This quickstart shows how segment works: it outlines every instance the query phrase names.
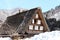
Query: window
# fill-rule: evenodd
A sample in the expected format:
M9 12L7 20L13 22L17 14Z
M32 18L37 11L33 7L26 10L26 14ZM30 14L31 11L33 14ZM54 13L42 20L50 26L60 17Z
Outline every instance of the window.
M37 20L37 24L41 24L41 20Z
M40 26L40 30L43 30L43 26Z
M29 30L33 30L33 25L29 25Z
M32 23L34 24L34 19L32 19Z
M38 14L36 14L36 18L38 18Z
M38 26L36 24L35 26L35 30L38 30Z

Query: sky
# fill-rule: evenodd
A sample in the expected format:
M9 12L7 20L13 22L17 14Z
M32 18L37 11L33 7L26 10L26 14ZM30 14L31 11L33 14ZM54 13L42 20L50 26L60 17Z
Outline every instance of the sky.
M41 8L43 12L50 10L51 8L55 8L56 6L60 5L60 0L0 0L0 9L8 9L19 8L30 9L34 8L39 7Z

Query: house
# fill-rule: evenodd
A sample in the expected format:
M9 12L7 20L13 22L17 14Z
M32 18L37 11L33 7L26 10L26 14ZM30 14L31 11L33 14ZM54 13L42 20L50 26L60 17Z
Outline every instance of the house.
M0 27L0 34L4 35L2 34L6 35L4 34L10 35L14 33L23 34L38 34L44 32L49 31L49 29L44 17L43 16L42 12L40 8L34 8L29 10L21 12L20 12L15 15L7 17L6 21L2 24L2 27Z

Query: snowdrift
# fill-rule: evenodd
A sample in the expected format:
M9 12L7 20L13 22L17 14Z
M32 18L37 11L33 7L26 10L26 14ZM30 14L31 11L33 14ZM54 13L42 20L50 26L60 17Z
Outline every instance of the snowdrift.
M39 35L32 36L34 37L23 39L26 40L60 40L60 31L53 31L51 32L40 33Z
M12 40L12 39L8 37L3 37L5 38L0 37L0 40Z

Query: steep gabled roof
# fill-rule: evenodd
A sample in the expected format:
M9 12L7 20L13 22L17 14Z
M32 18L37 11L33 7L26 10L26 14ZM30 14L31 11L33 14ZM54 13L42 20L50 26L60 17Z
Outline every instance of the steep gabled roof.
M25 23L30 20L33 15L34 15L36 10L38 9L36 8L26 11L19 13L18 13L15 15L7 17L6 23L7 21L8 25L9 23L14 24L11 26L16 26L20 25L24 20Z
M31 19L34 14L35 14L36 10L38 10L38 8L34 8L34 9L29 10L19 13L18 13L15 15L7 17L6 21L5 22L0 29L0 34L9 34L13 33L17 30L18 32L17 28L21 26L23 27L24 25L25 24Z

